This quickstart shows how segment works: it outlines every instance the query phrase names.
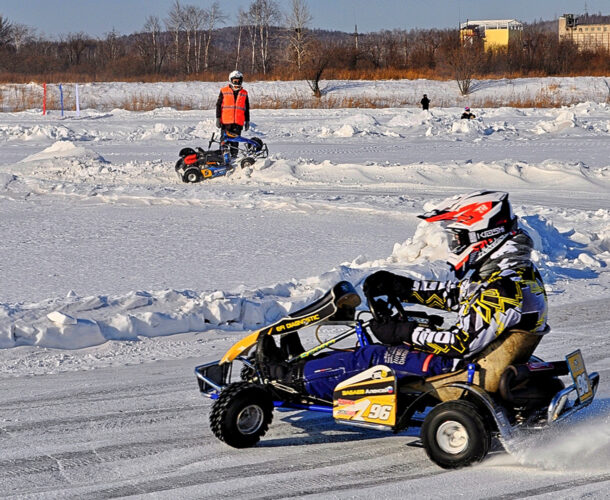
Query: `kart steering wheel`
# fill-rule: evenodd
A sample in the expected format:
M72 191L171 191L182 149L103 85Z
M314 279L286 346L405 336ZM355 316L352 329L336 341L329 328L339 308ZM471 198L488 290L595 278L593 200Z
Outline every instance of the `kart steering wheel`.
M367 293L367 300L369 304L370 311L375 321L381 322L391 317L392 315L392 308L395 308L400 319L405 319L407 316L403 306L399 299L393 296L387 296L388 300L384 300L380 298L375 298Z

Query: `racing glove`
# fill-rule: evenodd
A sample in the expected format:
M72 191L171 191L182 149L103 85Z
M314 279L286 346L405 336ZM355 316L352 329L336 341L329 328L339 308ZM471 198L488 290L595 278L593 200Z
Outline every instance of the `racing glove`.
M247 120L244 125L244 130L247 131L248 131L250 127L250 124Z
M371 331L380 342L387 345L392 345L411 344L413 331L419 325L414 321L402 321L395 316L386 321L377 321L373 319L369 323L369 327Z
M412 290L414 281L409 278L391 273L387 271L379 271L365 278L363 286L363 291L368 298L384 295L389 296L394 296L400 299L408 299Z
M216 126L217 128L221 128L221 122L220 118L216 118Z

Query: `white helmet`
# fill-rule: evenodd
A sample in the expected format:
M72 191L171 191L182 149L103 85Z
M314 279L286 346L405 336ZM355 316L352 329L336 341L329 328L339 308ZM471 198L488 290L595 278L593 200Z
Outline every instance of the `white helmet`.
M230 73L229 78L230 86L235 90L241 88L243 81L243 74L239 71L235 70Z
M475 268L505 241L510 237L517 234L517 218L513 213L508 198L508 193L496 191L478 191L466 195L458 196L443 202L435 209L419 216L428 222L442 222L448 237L449 254L448 261L459 279L471 269Z

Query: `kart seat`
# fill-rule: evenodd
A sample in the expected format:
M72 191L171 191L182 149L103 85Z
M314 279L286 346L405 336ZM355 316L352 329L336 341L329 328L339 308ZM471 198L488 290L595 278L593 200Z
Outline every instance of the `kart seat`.
M512 364L527 362L544 335L550 331L549 327L543 331L536 333L515 329L506 331L476 355L467 362L476 364L477 368L472 382L490 393L496 393L499 388L500 379L506 367ZM463 392L462 388L446 387L449 383L460 382L467 382L468 378L467 368L463 367L455 371L422 379L408 381L406 391L427 392L441 401L445 401L459 399Z

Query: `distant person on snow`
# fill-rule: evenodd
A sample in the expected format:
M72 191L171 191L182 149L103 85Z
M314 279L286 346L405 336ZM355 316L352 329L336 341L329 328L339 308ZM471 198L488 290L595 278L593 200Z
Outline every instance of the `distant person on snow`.
M221 134L237 136L241 135L242 129L246 131L249 129L250 116L249 111L249 100L247 91L242 87L243 81L243 74L238 71L232 71L229 76L229 84L221 89L216 106L216 126L221 129ZM233 158L237 156L239 146L237 142L228 141L230 148L231 155Z
M476 117L471 111L469 107L465 107L465 109L461 116L461 119L468 119L468 120L476 118Z
M420 101L423 110L429 110L429 106L430 100L427 96L427 94L424 94L422 100Z
M384 364L392 368L399 378L410 375L429 376L450 371L483 349L506 330L519 329L538 335L547 333L547 297L542 279L531 258L533 243L530 237L519 228L518 219L513 213L507 193L495 191L479 191L444 201L436 209L419 216L428 222L443 224L448 240L448 262L457 279L448 281L417 280L385 271L379 271L367 277L362 288L377 316L369 324L371 331L382 344L373 344L351 351L334 353L309 360L290 364L285 363L284 350L277 346L270 334L264 337L262 357L270 377L298 390L326 400L332 400L333 390L338 383L377 364ZM457 313L457 320L450 328L437 329L394 313L389 309L379 310L378 296L421 305ZM287 346L290 355L298 355L302 347L294 352Z

